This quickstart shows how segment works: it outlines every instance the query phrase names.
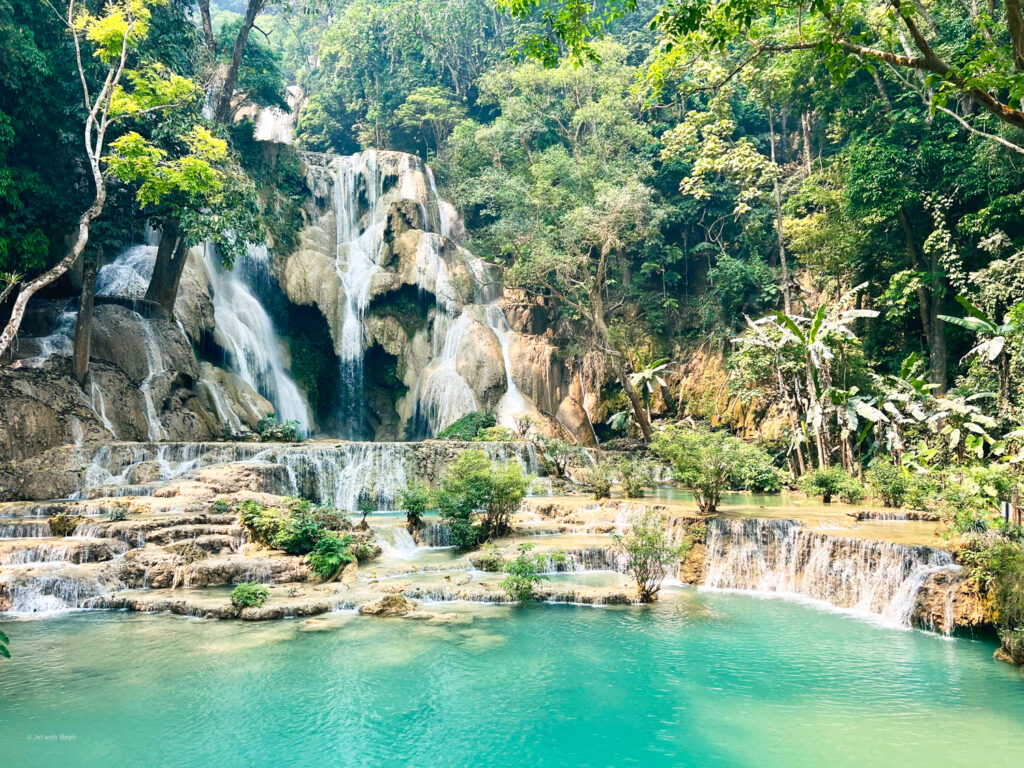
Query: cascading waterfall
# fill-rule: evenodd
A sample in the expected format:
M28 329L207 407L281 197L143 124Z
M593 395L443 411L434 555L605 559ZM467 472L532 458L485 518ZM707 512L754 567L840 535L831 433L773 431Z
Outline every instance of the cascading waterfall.
M495 303L487 306L485 314L488 326L498 339L502 353L506 374L506 391L498 405L498 420L500 424L509 428L515 428L514 421L516 417L528 411L528 404L515 383L512 373L512 364L510 352L510 340L508 334L511 330L503 311Z
M715 519L707 522L707 569L703 587L742 590L809 598L858 612L877 616L894 626L909 627L918 592L929 576L939 571L959 569L948 552L927 546L912 547L878 541L844 538L804 530L799 522L788 520L731 520Z
M383 554L388 557L404 560L413 560L420 554L421 549L404 525L397 525L378 530L376 537L381 546Z
M333 198L337 229L335 267L344 288L344 300L342 305L341 336L338 352L340 363L340 420L346 439L364 438L363 321L369 301L370 283L379 266L380 253L386 221L386 211L377 211L377 201L382 192L382 181L377 164L377 153L371 150L352 156L337 158L334 163L334 191Z
M431 434L435 434L458 419L478 409L477 401L471 389L457 370L459 350L472 321L465 309L456 319L452 320L447 314L439 313L434 316L434 358L423 371L418 381L414 397L416 409L413 421L426 424ZM443 343L438 350L438 342L442 337Z
M231 371L239 376L274 405L276 415L280 421L297 421L302 435L308 434L311 424L309 410L301 393L287 371L281 349L281 343L271 319L240 274L228 270L218 263L213 247L208 244L205 254L207 268L213 296L214 314L216 326L215 337L218 343L227 353ZM269 270L269 261L265 247L249 246L245 273L259 277L261 271Z

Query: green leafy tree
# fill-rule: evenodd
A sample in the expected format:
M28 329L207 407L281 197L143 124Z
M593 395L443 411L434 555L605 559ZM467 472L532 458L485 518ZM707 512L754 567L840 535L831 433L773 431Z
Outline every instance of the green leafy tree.
M405 129L419 133L428 149L433 145L434 155L440 155L445 142L457 123L465 117L467 111L455 94L440 86L419 87L411 92L404 102L395 113L397 124Z
M534 545L530 543L519 544L518 556L504 564L504 570L506 577L501 583L501 587L508 597L519 602L525 602L533 599L536 586L549 578L544 572L550 562L559 562L564 561L565 557L564 553L548 553L540 554L532 552Z
M450 527L453 544L460 549L468 549L489 538L507 535L510 530L511 515L518 509L527 489L527 479L516 462L500 464L492 462L483 451L473 449L462 452L445 473L438 489L435 502L443 521Z
M671 463L675 478L692 490L698 507L702 514L713 514L720 503L722 492L729 488L729 478L745 451L745 445L740 440L723 431L698 430L678 425L669 425L660 429L652 443L652 449L655 454Z
M632 574L636 584L638 601L642 603L655 601L671 565L685 558L692 544L688 541L678 545L670 544L666 536L664 522L660 514L651 509L631 515L629 522L629 531L624 535L615 535L615 545L625 559L628 571Z

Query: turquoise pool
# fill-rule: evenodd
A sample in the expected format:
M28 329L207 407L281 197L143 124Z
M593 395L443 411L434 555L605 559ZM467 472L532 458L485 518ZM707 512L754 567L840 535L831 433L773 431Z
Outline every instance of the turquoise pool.
M200 621L160 615L87 612L46 620L1 623L12 640L13 660L0 662L0 764L7 766L360 766L823 766L1020 766L1024 761L1024 677L1017 669L993 661L991 643L883 629L858 619L788 602L741 595L678 590L653 608L604 609L539 605L522 608L457 606L435 608L458 611L452 623L369 619L343 614L266 624Z

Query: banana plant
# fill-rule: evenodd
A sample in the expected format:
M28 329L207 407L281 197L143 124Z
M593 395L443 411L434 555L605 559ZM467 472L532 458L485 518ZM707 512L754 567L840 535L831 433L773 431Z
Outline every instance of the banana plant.
M956 300L968 313L966 317L943 315L937 316L943 321L975 332L981 339L963 358L975 355L995 365L999 382L999 406L1002 411L1008 404L1010 380L1010 358L1006 351L1007 336L1019 329L1011 314L1006 315L1002 323L998 323L970 302L967 298L958 296Z
M979 458L984 458L985 446L992 446L997 442L990 432L998 427L996 420L986 415L976 403L980 400L995 397L995 393L980 393L967 397L953 397L935 398L936 409L925 422L944 439L945 446L956 455L958 461L962 462L968 452Z
M831 387L824 393L824 399L832 404L839 433L842 463L845 471L853 474L855 467L854 448L862 443L872 428L880 424L887 424L891 419L877 407L878 398L861 394L859 388L855 386L848 390Z
M666 373L671 363L668 357L655 360L644 366L642 370L629 375L630 380L634 387L640 390L643 394L648 417L650 419L650 403L656 387L667 388L667 384L662 375Z

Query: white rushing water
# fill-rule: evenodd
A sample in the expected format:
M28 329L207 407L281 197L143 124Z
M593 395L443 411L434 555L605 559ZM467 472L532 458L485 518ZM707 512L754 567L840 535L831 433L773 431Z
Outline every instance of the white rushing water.
M414 394L416 411L415 419L425 421L434 436L451 423L479 408L475 395L458 370L459 350L473 320L465 309L457 318L453 319L445 313L436 314L434 320L434 357L419 376Z
M238 272L225 269L218 261L213 248L208 245L204 254L213 298L216 342L227 352L229 368L273 404L278 421L297 421L302 435L308 434L311 427L311 417L304 398L285 366L281 341L267 312ZM266 248L250 246L248 250L246 271L256 275L270 267Z
M746 590L765 594L806 598L874 617L892 626L909 627L918 592L928 578L937 572L959 570L949 553L932 547L899 545L886 542L837 537L805 530L797 521L752 519L734 520L715 519L707 522L707 570L703 585L708 588Z

